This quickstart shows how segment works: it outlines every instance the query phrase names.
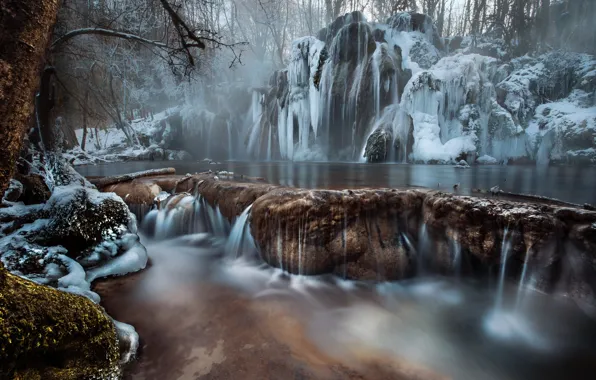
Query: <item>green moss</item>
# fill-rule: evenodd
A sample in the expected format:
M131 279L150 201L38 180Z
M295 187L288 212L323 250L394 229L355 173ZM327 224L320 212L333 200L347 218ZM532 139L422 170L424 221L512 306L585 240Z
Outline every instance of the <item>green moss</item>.
M52 288L36 284L9 273L0 265L0 373L15 379L67 379L115 378L117 373L119 355L117 337L113 323L100 307L83 297L59 291Z

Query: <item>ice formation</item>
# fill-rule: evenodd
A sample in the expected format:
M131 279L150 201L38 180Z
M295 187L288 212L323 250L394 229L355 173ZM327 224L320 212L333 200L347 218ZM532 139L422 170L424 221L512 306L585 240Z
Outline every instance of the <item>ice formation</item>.
M473 42L470 38L441 39L428 16L410 12L394 15L384 24L366 22L363 15L350 14L341 17L315 37L304 37L294 41L288 67L272 75L268 92L260 89L251 109L253 125L250 131L249 153L256 158L298 160L362 160L376 160L381 157L388 161L455 163L463 157L474 162L478 157L487 156L503 162L524 157L535 159L540 154L567 159L581 157L595 161L592 151L596 146L592 134L585 145L565 150L571 135L577 136L582 125L591 126L596 109L594 99L596 63L593 57L583 54L552 52L536 57L525 56L510 61L503 40L486 35ZM553 147L539 143L550 130L555 130ZM553 103L562 102L559 106L550 106L554 116L548 120L542 115L549 100ZM392 139L393 144L386 144L377 138L376 129ZM579 115L561 122L562 113ZM566 103L575 103L576 112L570 112Z
M0 259L5 268L15 274L35 282L86 297L95 303L100 303L100 296L91 290L91 283L100 277L117 276L145 269L148 259L145 249L140 243L137 235L136 220L122 200L113 193L101 193L80 177L71 184L60 186L52 186L53 190L50 199L44 204L27 205L4 200L5 207L0 210ZM138 347L138 337L132 327L115 322L120 336L128 341L130 349L124 356L128 361Z
M591 55L553 51L541 55L512 58L504 39L490 33L474 37L441 37L429 16L414 12L400 12L383 23L368 22L363 14L354 12L340 17L316 35L297 38L291 45L287 67L271 74L268 83L262 83L256 74L251 82L227 82L202 88L197 98L153 116L153 121L138 120L131 123L144 147L126 147L124 132L114 129L90 133L87 137L87 153L76 149L69 153L74 164L125 159L188 159L191 154L212 157L218 160L241 159L312 161L376 161L439 163L455 163L464 158L473 164L481 156L490 156L500 162L528 159L543 162L596 162L596 135L590 127L596 112L596 60Z

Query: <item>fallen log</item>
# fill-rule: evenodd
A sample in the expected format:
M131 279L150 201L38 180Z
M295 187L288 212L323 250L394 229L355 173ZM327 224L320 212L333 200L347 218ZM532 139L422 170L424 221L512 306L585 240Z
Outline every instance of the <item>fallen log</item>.
M586 204L583 205L544 196L529 194L516 193L500 190L493 196L502 196L508 198L512 200L525 201L548 204L556 206L582 208L587 210L594 211L595 209L594 205ZM477 189L472 189L472 193L483 194L491 194L491 190Z
M89 182L93 183L99 190L107 186L123 182L131 181L138 178L155 176L164 175L175 175L176 173L175 168L165 168L161 169L155 169L121 175L115 176L111 176L99 178L88 178Z

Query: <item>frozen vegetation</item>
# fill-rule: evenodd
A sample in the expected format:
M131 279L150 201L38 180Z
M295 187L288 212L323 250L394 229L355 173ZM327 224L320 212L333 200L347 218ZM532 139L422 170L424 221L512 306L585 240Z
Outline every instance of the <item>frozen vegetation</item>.
M273 74L267 91L255 91L250 112L253 123L249 130L248 151L251 156L263 159L399 161L430 163L454 163L465 157L472 162L487 163L527 160L585 163L596 163L594 125L596 117L595 92L596 61L590 55L555 51L536 56L525 56L510 60L502 39L488 35L477 38L441 38L429 17L415 13L402 13L392 17L384 24L367 22L362 14L356 12L339 18L315 37L300 38L294 41L288 67Z
M135 144L129 144L123 131L115 128L88 132L85 153L77 147L67 154L74 164L122 160L183 160L200 158L317 161L331 160L381 162L456 163L463 159L472 164L520 162L592 164L596 162L596 61L592 55L557 51L512 58L504 41L495 31L476 37L441 37L429 16L413 12L398 13L383 23L368 22L363 14L354 12L340 17L316 35L298 38L291 44L286 68L273 72L266 83L259 82L258 77L204 87L177 107L130 123ZM82 130L77 130L78 142L82 142Z
M101 193L59 158L47 159L45 166L35 159L31 174L18 177L28 185L24 187L18 179L12 179L11 190L5 195L0 213L0 259L4 267L12 273L39 284L86 297L97 304L101 301L99 296L91 290L91 283L98 278L123 275L141 270L146 266L148 259L146 251L139 241L137 233L136 219L122 199L113 193ZM138 339L133 327L120 323L116 325L121 340L129 341L129 349L123 356L130 358L138 348L134 344ZM50 172L47 167L54 167Z

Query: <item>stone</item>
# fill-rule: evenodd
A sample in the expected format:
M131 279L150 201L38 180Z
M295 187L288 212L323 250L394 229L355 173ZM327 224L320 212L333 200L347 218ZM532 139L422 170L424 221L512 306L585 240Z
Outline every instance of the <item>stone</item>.
M596 304L596 286L589 281L596 276L596 212L580 206L574 207L544 199L525 202L507 200L502 196L470 197L422 189L398 189L316 190L282 187L233 176L223 176L215 181L213 172L179 178L176 188L179 192L192 190L212 206L217 206L224 217L231 223L252 203L249 220L251 232L262 259L270 265L294 274L313 275L329 273L356 280L390 281L408 278L417 274L419 244L428 244L428 267L435 273L454 273L451 247L455 241L461 249L463 261L467 266L461 269L464 275L488 274L490 268L500 264L504 235L511 243L508 266L514 274L520 272L527 253L539 263L533 267L539 280L538 289L550 292L555 284L575 298ZM580 260L581 276L570 274L562 270L570 259ZM164 179L156 178L155 183Z
M104 193L99 193L95 190L77 186L67 186L55 189L53 194L43 209L43 213L50 221L40 230L32 232L27 238L29 242L47 247L61 246L67 249L70 257L75 258L105 240L112 240L126 231L131 221L129 211L125 203L118 198Z
M22 184L18 181L14 179L12 179L11 178L9 187L4 194L4 200L11 202L16 202L22 195L24 191L24 188Z
M387 160L390 148L392 147L392 140L393 140L391 132L384 129L377 129L370 135L367 141L365 149L364 156L368 162L384 162Z
M159 185L152 183L148 183L141 180L132 180L134 181L120 183L108 186L102 191L107 192L111 192L115 193L123 199L127 204L148 205L152 205L154 201L155 197L159 195L162 189Z
M22 194L18 199L18 201L22 202L26 205L38 204L46 202L51 197L51 193L42 176L35 174L26 175L18 174L14 178L23 185L24 190Z
M120 356L115 327L102 308L84 297L56 290L46 286L42 286L9 273L0 262L0 373L14 379L73 380L99 378L104 379L120 377L118 362Z

